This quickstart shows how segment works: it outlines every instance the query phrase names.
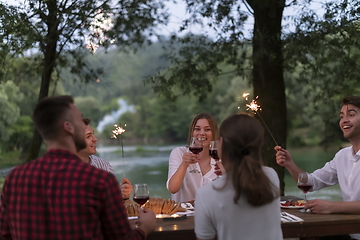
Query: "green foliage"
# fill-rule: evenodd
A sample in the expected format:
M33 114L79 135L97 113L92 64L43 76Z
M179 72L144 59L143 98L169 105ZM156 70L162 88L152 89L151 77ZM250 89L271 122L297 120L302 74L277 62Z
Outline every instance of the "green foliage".
M92 52L97 49L97 44L104 44L107 49L112 39L121 46L127 47L132 44L142 45L146 39L147 34L153 34L154 25L167 22L167 13L162 11L164 7L164 1L152 0L121 0L114 2L103 0L70 1L66 0L25 0L16 6L9 6L0 2L0 10L2 14L0 18L0 25L2 30L0 34L0 52L6 57L10 54L26 54L28 50L36 48L39 52L39 59L41 59L41 81L38 100L49 96L49 88L52 77L59 81L60 77L59 67L65 67L78 79L86 81L98 78L103 71L98 68L90 68L84 57L89 54L88 47ZM28 161L38 156L42 140L39 134L35 130ZM113 18L114 24L110 30L102 25L104 18ZM8 63L4 57L3 66L0 70L6 69ZM95 19L100 19L101 25L93 24ZM86 37L90 38L90 43L86 43Z
M195 96L182 96L178 90L179 97L176 102L169 101L165 98L154 93L149 85L144 85L143 81L146 77L156 73L157 67L170 65L161 56L162 45L167 42L158 42L136 54L130 53L120 53L114 50L93 55L90 62L101 67L102 63L107 66L106 77L88 84L74 83L68 80L63 83L65 90L75 96L91 96L96 97L96 102L100 105L101 117L119 109L118 98L120 97L135 107L135 112L127 112L107 126L98 136L109 140L114 123L128 124L124 136L126 144L131 143L139 143L143 144L156 143L164 144L176 142L185 142L187 137L189 123L194 116L200 112L208 112L214 115L219 123L229 115L238 112L238 106L242 107L239 111L245 111L245 103L240 101L242 93L251 90L244 77L235 77L236 73L232 71L233 67L226 64L220 64L219 68L228 74L219 75L219 80L215 82L213 91L201 103ZM84 108L79 106L85 116L92 114L91 106L84 104ZM110 58L112 63L108 66ZM68 73L62 73L63 77Z
M338 118L339 104L342 98L349 95L360 95L360 89L358 85L359 73L356 69L360 68L360 53L359 49L360 45L360 35L358 17L357 13L359 5L356 1L339 1L338 0L324 4L324 15L320 16L311 11L303 11L296 22L296 31L287 35L285 41L284 53L286 74L287 78L288 113L292 118L290 129L298 127L302 127L309 126L309 133L315 133L323 136L317 141L324 145L328 145L342 138L342 134L338 126Z
M91 75L87 84L72 81L75 77L67 66L52 75L51 93L56 94L68 93L76 96L76 103L86 117L91 117L94 127L104 115L118 109L118 98L126 99L128 103L135 106L135 112L128 112L119 119L115 119L113 123L127 123L125 137L128 143L162 143L184 142L187 136L188 125L193 116L200 112L209 112L214 115L219 124L227 116L246 109L245 104L241 96L243 92L252 92L252 87L249 80L252 72L251 49L244 40L232 54L223 50L208 38L187 35L184 42L178 42L172 45L165 39L146 48L140 48L136 54L119 52L116 47L106 52L100 50L95 54L83 58L91 67L104 69L101 77L97 78L96 74ZM356 24L347 23L349 33L335 34L335 29L330 32L330 26L324 22L324 33L308 31L301 34L284 36L285 77L288 112L289 145L298 146L315 145L342 138L338 126L338 103L345 94L358 94L357 72L352 70L358 65L359 54L356 39ZM10 138L7 145L12 149L26 148L27 130L31 126L29 122L33 106L36 102L40 84L41 62L38 56L11 59L3 77L14 82L25 99L15 102L20 110L19 122L13 121L14 127L10 131L17 131L22 143L17 143L16 138ZM166 81L173 81L174 85L168 88L177 99L176 103L172 102L152 91L152 86L148 84L144 86L144 79L157 73L164 76ZM161 58L162 48L174 50L173 57L181 46L185 46L191 53L180 52L180 68L176 68L171 58ZM202 81L207 81L211 86L211 92L206 92L207 83L198 92L194 86ZM194 74L200 82L185 84L186 74ZM109 125L103 132L103 138L109 139L113 126ZM179 70L179 76L168 78L168 70ZM200 40L211 45L202 44L192 45L194 41ZM206 97L199 100L200 92L205 89ZM197 65L186 73L188 63ZM217 50L224 53L217 59L215 54ZM184 57L190 57L191 61L186 62ZM167 89L165 82L160 88ZM210 63L204 63L208 56ZM341 78L341 85L337 82Z
M74 100L76 105L81 112L84 118L88 118L91 119L92 125L97 126L97 125L101 118L101 108L100 103L95 97L91 96L88 96L84 97L76 97Z
M1 111L0 112L0 141L6 141L10 138L14 131L9 127L15 122L16 122L20 114L20 110L17 104L23 97L22 93L20 92L18 87L11 81L7 81L7 82L0 84L0 107Z
M20 156L21 152L19 151L10 151L4 152L6 151L1 151L0 154L0 164L1 168L6 168L15 166L20 164L24 162L20 160Z
M17 150L21 151L24 149L28 149L30 141L32 136L33 124L32 120L30 116L21 116L17 119L16 123L11 126L12 135L11 136L8 141L7 141L3 144L6 146L5 150Z
M214 42L208 37L189 34L183 38L178 38L172 35L172 40L173 46L169 45L166 49L164 56L171 62L171 66L165 70L160 71L157 75L147 79L147 83L152 85L155 92L162 94L169 99L173 100L182 95L193 95L199 98L200 101L206 98L208 93L211 92L214 84L218 79L218 77L224 73L220 66L221 63L227 63L227 67L234 65L230 72L244 73L243 65L237 64L235 60L239 54L246 58L247 50L238 50L244 43L239 41L226 42L222 39ZM237 70L236 66L240 67Z

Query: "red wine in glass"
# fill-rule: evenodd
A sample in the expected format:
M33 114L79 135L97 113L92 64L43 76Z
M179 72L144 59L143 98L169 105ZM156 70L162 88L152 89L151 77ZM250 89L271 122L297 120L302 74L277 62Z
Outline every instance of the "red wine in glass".
M304 172L298 174L298 180L297 184L298 188L302 190L304 194L305 200L305 204L307 201L306 195L308 191L312 188L312 185L307 182L309 182L308 173ZM300 212L305 212L308 210L302 209L301 208Z
M219 160L218 153L217 154L217 149L210 149L209 151L209 155L215 160Z
M192 153L197 154L199 154L203 149L202 145L201 147L195 146L190 146L189 149Z
M133 200L140 205L141 208L143 208L143 205L149 200L150 196L150 194L149 189L147 184L136 184L135 183L134 188Z
M197 137L192 137L189 144L189 150L194 154L198 154L203 150L203 146L201 141L200 140L199 142ZM189 170L190 173L201 173L197 168L195 163L194 162L195 166L192 170Z
M133 197L133 200L137 203L142 206L143 205L149 200L149 196L137 196Z
M217 140L215 141L210 141L209 151L209 155L217 162L218 162L220 158L219 159L217 148L218 150L219 141ZM215 177L217 178L211 179L214 181L220 178L219 175L221 175L221 172L217 172L218 168L214 167L215 171L214 171L217 176Z
M308 184L302 184L298 185L298 188L302 190L304 194L305 193L306 194L312 187L312 185Z

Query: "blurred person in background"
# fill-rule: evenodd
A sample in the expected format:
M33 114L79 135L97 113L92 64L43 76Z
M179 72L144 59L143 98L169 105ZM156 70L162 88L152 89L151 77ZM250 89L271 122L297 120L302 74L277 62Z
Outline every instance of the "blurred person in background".
M82 161L91 165L95 167L109 172L113 174L114 174L113 168L109 162L101 158L94 155L97 152L96 147L96 143L98 139L95 137L93 128L90 126L91 120L84 117L83 121L86 125L85 132L85 140L87 144L87 147L78 152L78 154ZM122 192L123 196L124 201L125 200L129 199L130 196L132 191L132 186L130 181L126 178L122 178L122 182L120 184L120 188Z
M279 178L274 169L263 165L261 155L261 150L264 140L264 129L258 120L247 114L240 114L231 116L224 120L220 127L220 145L218 151L226 172L221 178L199 188L196 194L195 207L196 205L195 224L195 233L198 240L207 239L218 239L225 240L242 239L247 240L251 239L262 240L283 240L282 236L281 223L279 219L280 213L280 208L279 204L280 200Z

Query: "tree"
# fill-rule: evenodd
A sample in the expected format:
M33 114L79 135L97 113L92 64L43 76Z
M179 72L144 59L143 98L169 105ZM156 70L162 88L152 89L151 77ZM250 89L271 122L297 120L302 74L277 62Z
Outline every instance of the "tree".
M96 78L102 71L98 69L88 69L83 57L89 52L85 49L85 45L91 50L95 50L101 42L107 46L114 40L119 45L126 46L133 44L141 44L146 40L144 32L152 35L154 25L167 22L167 14L161 10L165 7L163 1L151 0L119 0L112 6L110 0L36 0L28 0L17 6L9 6L0 2L1 26L0 38L2 42L1 51L6 57L10 54L26 54L30 49L42 60L41 71L41 82L39 94L39 100L49 95L49 88L51 80L59 77L55 67L68 66L72 72L80 75L86 81ZM36 158L39 152L42 140L39 134L35 129L28 160ZM104 25L104 21L113 17L113 25L111 29ZM91 41L86 44L85 36Z
M248 0L247 1L254 11L255 24L254 25L254 33L252 41L253 49L252 60L253 58L253 68L252 79L254 91L254 95L260 97L259 102L263 109L261 113L262 118L272 132L276 142L267 134L265 140L265 150L264 155L265 164L274 168L282 181L280 186L282 194L284 190L284 169L277 164L274 158L274 154L273 145L280 145L286 148L287 126L286 100L285 91L285 85L283 75L283 59L282 52L281 29L282 16L285 5L285 0L268 0L264 1Z
M219 67L220 62L234 65L234 72L241 76L247 76L253 87L254 96L259 96L258 103L262 106L261 119L268 127L276 140L276 144L268 131L265 140L265 150L263 154L263 159L266 165L273 167L277 172L281 180L281 189L283 194L284 186L284 170L276 164L273 147L278 144L286 148L287 122L285 87L283 75L283 62L281 32L283 11L285 7L285 0L248 0L244 1L226 0L209 1L195 0L186 0L187 9L191 16L189 19L185 20L181 30L185 30L193 23L205 25L213 29L217 35L214 40L204 35L197 35L189 34L181 39L175 35L171 36L175 43L178 39L183 45L179 48L170 48L166 57L171 60L172 66L165 71L160 71L158 75L147 80L147 82L152 84L155 91L163 94L171 99L176 99L175 90L179 89L182 95L194 94L201 100L206 97L207 92L212 91L212 86L223 73ZM242 9L246 6L254 18L253 36L251 42L244 38L243 27L249 15L249 11ZM252 52L249 57L249 52L246 46L251 44ZM251 70L247 69L247 61L251 61Z

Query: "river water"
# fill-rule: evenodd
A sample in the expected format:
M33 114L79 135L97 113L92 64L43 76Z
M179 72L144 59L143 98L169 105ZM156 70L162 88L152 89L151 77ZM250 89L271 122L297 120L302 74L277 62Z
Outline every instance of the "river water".
M178 146L165 146L161 147L157 146L124 146L124 158L122 158L121 146L106 146L98 145L97 152L100 157L110 162L114 169L115 174L119 182L124 175L130 180L132 184L139 183L146 183L149 185L151 197L161 197L167 199L171 197L171 195L166 188L167 175L168 171L168 158L171 150ZM321 149L314 148L310 149L305 149L291 150L294 159L300 167L306 171L311 172L323 166L325 162L331 160L336 151L330 151L326 152ZM317 198L336 201L342 199L339 187L335 186L329 187L316 192L308 193L307 199ZM298 189L295 182L285 169L285 195L303 197L303 193Z

